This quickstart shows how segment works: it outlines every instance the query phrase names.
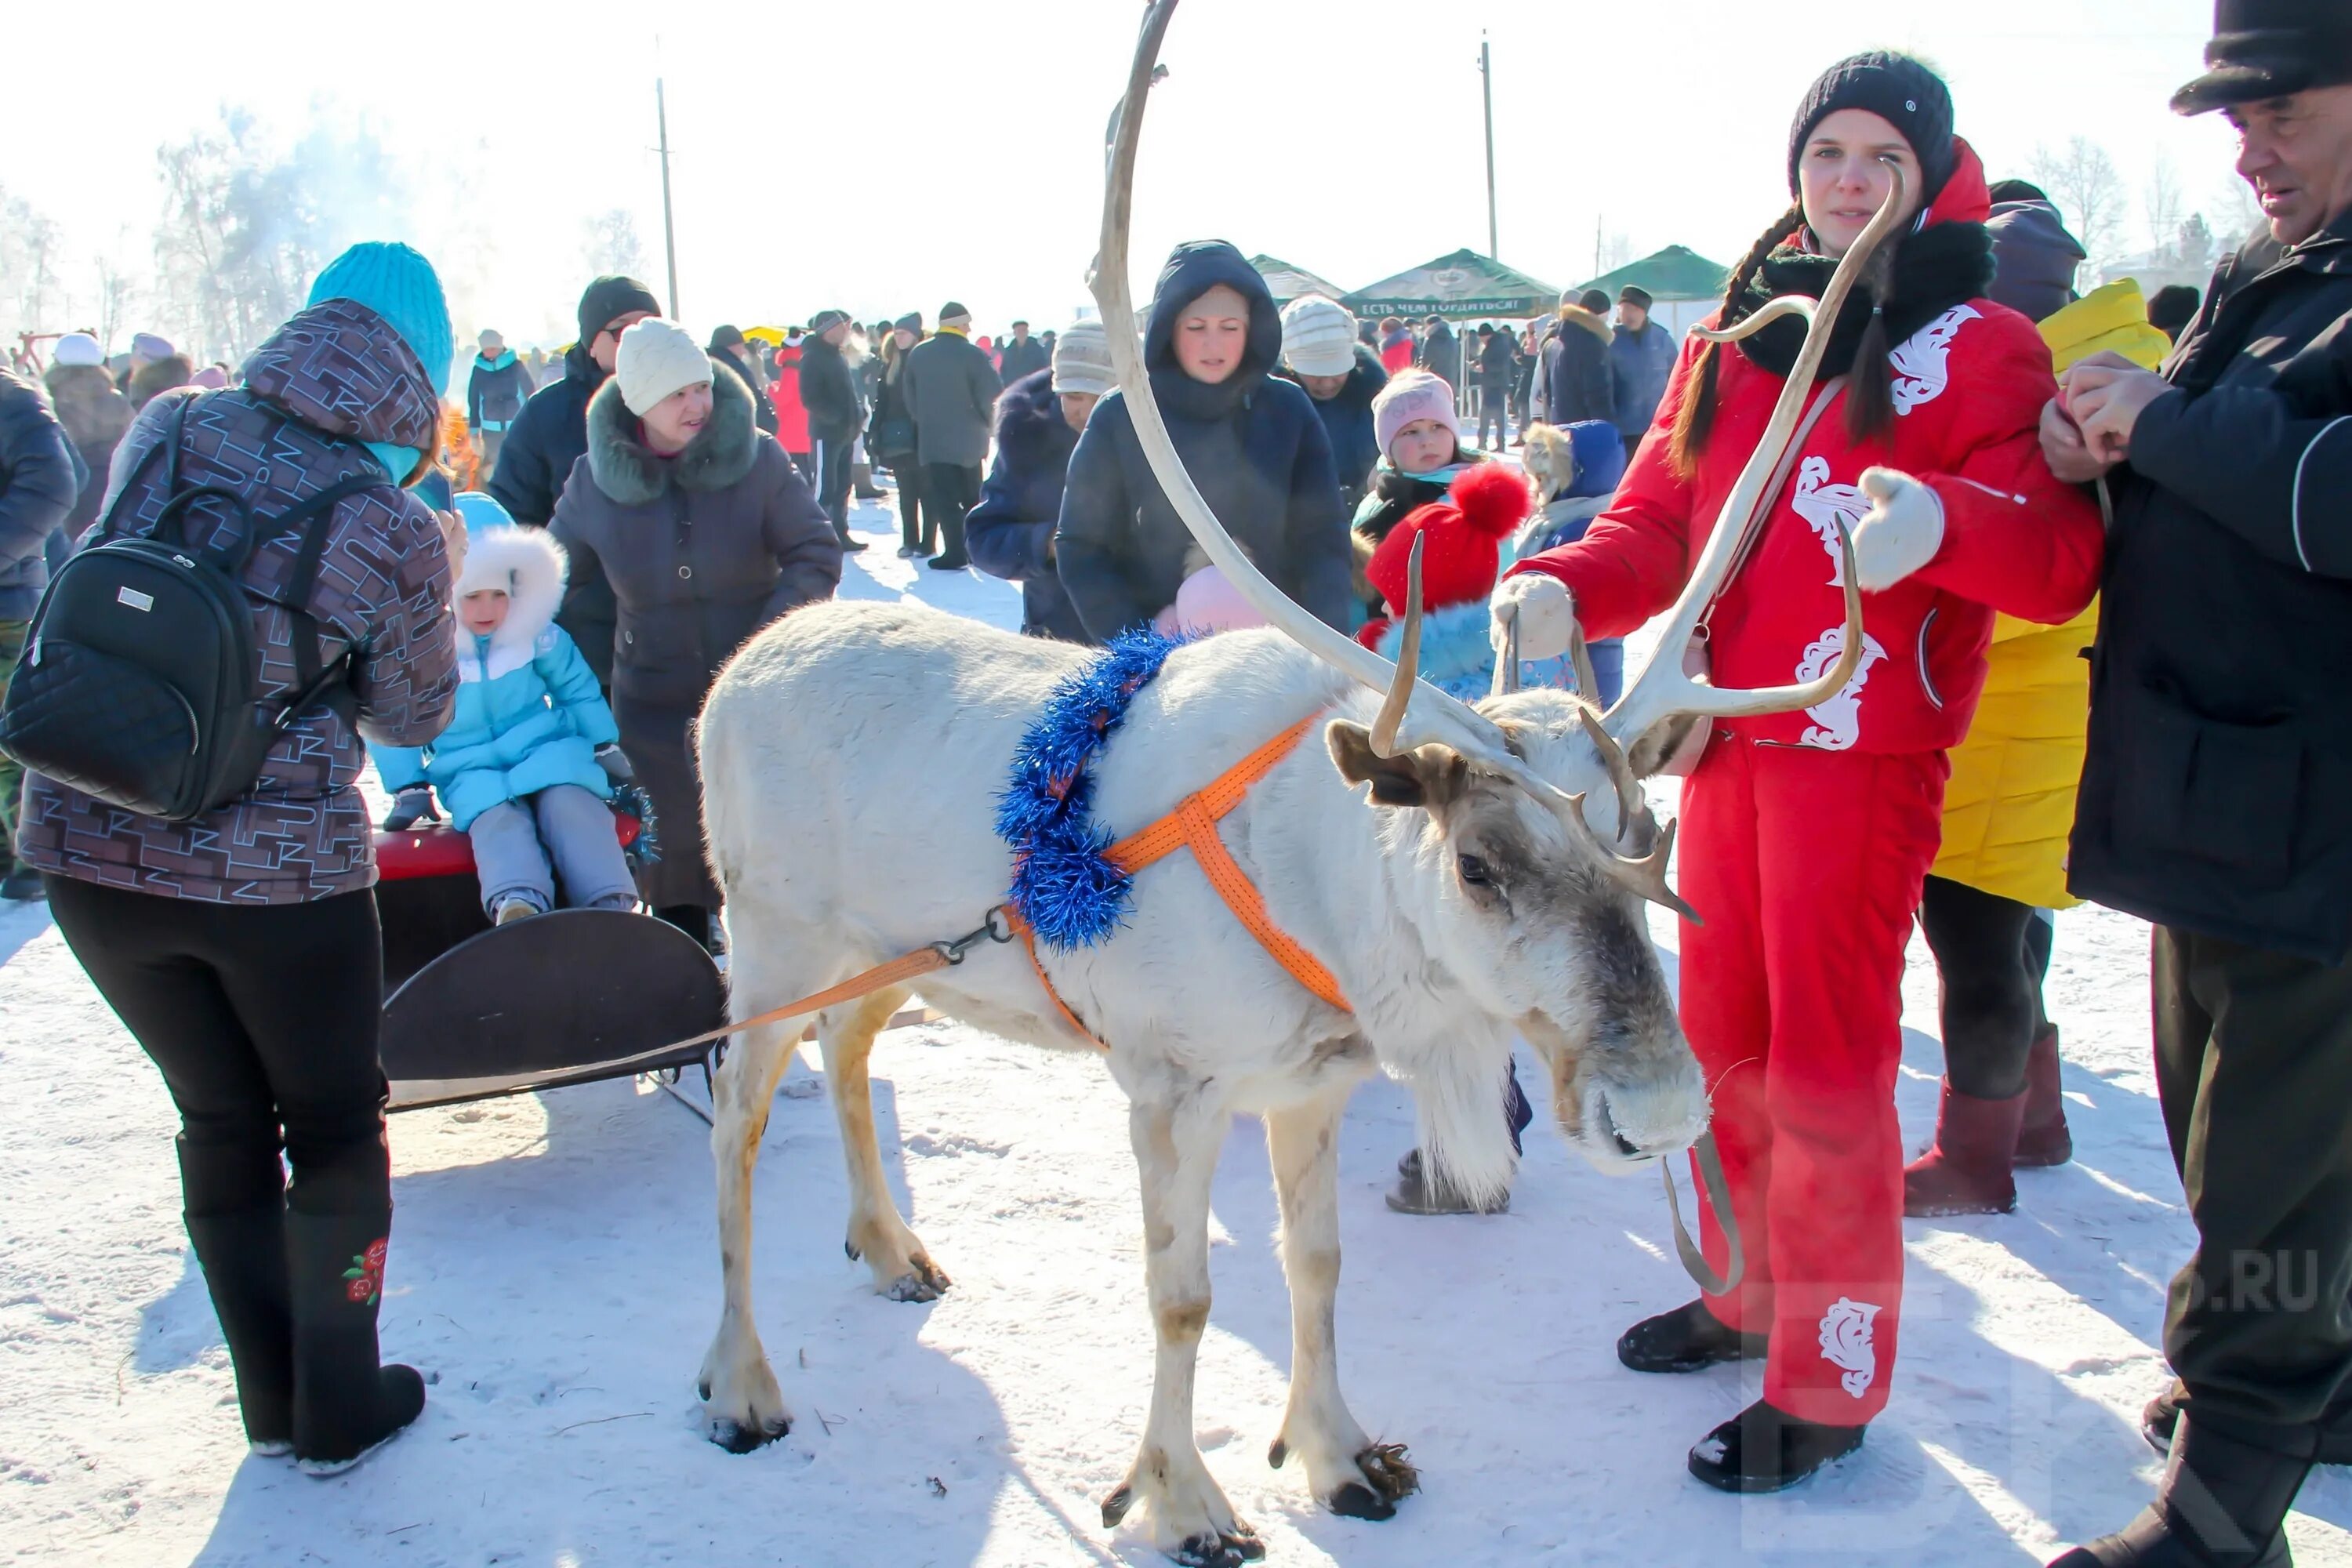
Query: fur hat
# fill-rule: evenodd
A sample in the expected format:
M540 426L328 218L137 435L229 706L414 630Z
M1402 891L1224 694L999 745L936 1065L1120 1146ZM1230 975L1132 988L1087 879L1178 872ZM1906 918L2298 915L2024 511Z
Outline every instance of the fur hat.
M1493 591L1500 565L1500 546L1528 516L1533 507L1528 486L1520 475L1500 462L1473 463L1453 480L1446 499L1414 509L1377 547L1367 568L1367 579L1397 615L1406 610L1413 541L1425 535L1423 566L1423 608L1425 612L1483 600Z
M1561 429L1541 422L1528 426L1523 432L1525 444L1521 462L1538 499L1547 501L1555 497L1567 494L1576 479L1577 467L1570 439Z
M57 341L52 355L53 363L59 366L102 366L104 357L102 350L95 337L89 333L77 331L63 335Z
M1354 370L1358 324L1352 314L1335 301L1312 294L1294 300L1282 311L1283 354L1290 368L1302 375L1332 376L1349 374Z
M568 558L562 545L545 529L522 527L510 521L478 527L469 519L467 556L454 592L458 599L474 593L504 592L510 597L507 619L490 637L491 647L528 652L551 623L562 598L568 574Z
M1051 384L1055 394L1106 395L1118 388L1117 375L1108 352L1107 329L1099 320L1076 321L1059 334L1052 352Z
M659 317L649 317L632 325L620 337L614 370L622 398L630 412L641 416L664 399L686 386L712 382L715 369L704 349L678 324Z
M1438 377L1422 370L1404 370L1394 374L1374 398L1371 409L1380 452L1385 457L1398 433L1406 426L1421 419L1436 419L1451 432L1458 445L1461 431L1453 387Z

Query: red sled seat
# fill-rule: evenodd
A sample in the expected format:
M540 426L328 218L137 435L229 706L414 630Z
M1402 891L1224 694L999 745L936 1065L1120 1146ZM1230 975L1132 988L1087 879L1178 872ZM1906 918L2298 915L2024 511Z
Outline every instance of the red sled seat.
M473 875L476 868L469 837L446 823L395 832L377 832L373 838L380 881L397 881ZM635 816L614 813L616 837L624 849L634 844L641 833L641 824Z

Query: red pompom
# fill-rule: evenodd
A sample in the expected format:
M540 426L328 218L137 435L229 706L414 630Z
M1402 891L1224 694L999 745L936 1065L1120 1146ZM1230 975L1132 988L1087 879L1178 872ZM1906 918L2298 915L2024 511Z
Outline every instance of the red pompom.
M1500 462L1490 461L1470 464L1452 481L1448 497L1472 531L1498 541L1513 533L1530 515L1533 502L1529 489L1522 474Z

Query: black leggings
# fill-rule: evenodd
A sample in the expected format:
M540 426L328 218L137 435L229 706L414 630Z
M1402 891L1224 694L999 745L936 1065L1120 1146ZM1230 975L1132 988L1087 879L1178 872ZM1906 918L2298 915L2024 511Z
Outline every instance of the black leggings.
M56 923L99 991L160 1069L182 1120L179 1142L185 1213L194 1217L238 1213L280 1201L313 1215L381 1213L391 1201L383 1113L388 1090L378 1055L383 994L383 943L372 889L304 904L230 906L121 890L54 875L45 879ZM281 1149L292 1169L290 1189L279 1161Z
M1926 880L1920 910L1921 923L1940 971L1940 1011L1948 1079L1954 1089L1975 1098L2004 1100L2022 1091L2031 1044L2046 1025L2042 987L2052 957L2053 928L2032 906L1931 875Z

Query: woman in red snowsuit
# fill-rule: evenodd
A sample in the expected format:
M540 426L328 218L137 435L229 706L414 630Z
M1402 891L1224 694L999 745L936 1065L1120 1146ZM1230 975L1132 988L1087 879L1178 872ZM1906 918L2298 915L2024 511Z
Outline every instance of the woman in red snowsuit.
M1822 375L1849 377L1806 437L1744 565L1718 596L1709 626L1716 684L1748 689L1818 679L1843 651L1839 517L1853 531L1865 634L1860 666L1840 696L1803 712L1718 721L1681 802L1681 890L1706 921L1683 930L1682 1020L1713 1090L1714 1126L1747 1254L1743 1283L1636 1326L1620 1342L1621 1359L1638 1371L1679 1372L1745 1357L1768 1357L1762 1399L1691 1449L1692 1473L1726 1490L1777 1490L1853 1449L1885 1403L1897 1345L1902 1273L1903 1156L1894 1104L1905 946L1938 837L1947 750L1965 736L1981 685L1994 611L2055 625L2080 612L2095 591L2103 539L2095 508L2043 465L2035 427L2054 389L2049 352L2027 319L1981 296L1991 273L1985 178L1974 153L1954 135L1945 85L1916 60L1874 53L1832 67L1800 108L1789 156L1796 207L1769 228L1731 279L1719 321L1734 323L1780 293L1817 297L1902 170L1917 216L1889 239L1869 292L1848 300ZM1664 400L1610 508L1579 542L1521 563L1496 596L1520 605L1523 654L1538 657L1534 627L1562 624L1560 585L1588 637L1623 637L1668 606L1685 584L1739 471L1757 447L1805 330L1789 319L1731 346L1686 342ZM1705 1245L1718 1271L1727 1263L1716 1215L1704 1213Z

